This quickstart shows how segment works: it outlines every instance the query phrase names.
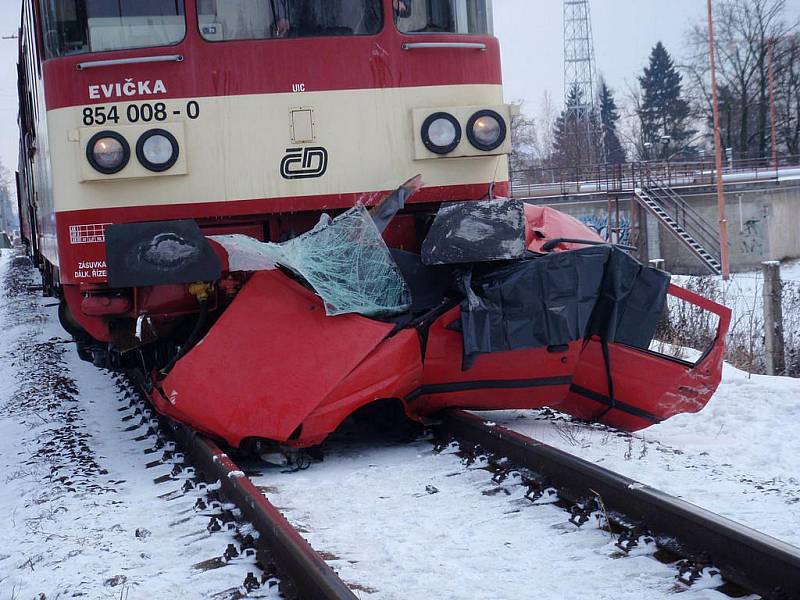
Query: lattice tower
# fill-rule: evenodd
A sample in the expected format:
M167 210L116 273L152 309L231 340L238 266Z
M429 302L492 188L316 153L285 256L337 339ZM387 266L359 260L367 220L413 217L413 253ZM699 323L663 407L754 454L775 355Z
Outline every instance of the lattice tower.
M576 148L586 148L584 155L590 163L602 159L602 150L597 157L602 138L598 123L599 117L596 111L596 66L591 19L590 0L564 0L564 95L568 121L581 124L574 133L579 138L575 140ZM567 102L573 88L580 92L581 102L576 106L569 106Z

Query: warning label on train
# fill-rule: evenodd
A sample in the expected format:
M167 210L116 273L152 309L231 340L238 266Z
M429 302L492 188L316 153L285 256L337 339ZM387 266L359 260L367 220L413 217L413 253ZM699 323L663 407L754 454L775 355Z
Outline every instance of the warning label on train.
M78 264L78 270L76 270L74 275L75 279L88 279L107 278L107 265L105 261L80 261Z
M74 225L69 227L70 243L74 245L78 244L105 243L105 231L109 223L102 223L104 224Z

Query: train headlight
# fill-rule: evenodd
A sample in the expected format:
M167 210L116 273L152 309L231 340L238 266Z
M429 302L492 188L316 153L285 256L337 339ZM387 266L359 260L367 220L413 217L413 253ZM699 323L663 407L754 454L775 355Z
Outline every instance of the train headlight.
M470 119L467 125L467 135L470 142L475 148L485 151L493 151L503 144L507 135L507 128L504 119L496 112L492 110L483 110L474 114Z
M179 145L175 137L167 131L162 129L153 129L146 132L139 138L136 149L137 157L143 166L151 171L158 172L162 172L167 170L173 166L177 161L180 153Z
M112 131L104 131L96 134L88 141L86 152L88 161L94 169L104 174L115 174L124 169L130 159L130 147L124 136Z
M422 126L421 131L422 140L427 149L433 153L443 155L452 152L460 143L462 136L462 131L461 126L457 119L451 114L443 112L439 112L433 114L426 118Z

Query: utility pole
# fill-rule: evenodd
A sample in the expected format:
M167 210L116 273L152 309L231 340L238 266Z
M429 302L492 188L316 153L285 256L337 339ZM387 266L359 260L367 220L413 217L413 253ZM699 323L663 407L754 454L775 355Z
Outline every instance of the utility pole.
M722 165L722 155L717 83L716 74L715 47L712 0L707 0L708 26L709 54L711 73L714 136L715 146L716 174L716 182L719 217L720 243L720 253L723 279L727 281L730 277L730 264L728 234L728 223L726 217L726 211Z

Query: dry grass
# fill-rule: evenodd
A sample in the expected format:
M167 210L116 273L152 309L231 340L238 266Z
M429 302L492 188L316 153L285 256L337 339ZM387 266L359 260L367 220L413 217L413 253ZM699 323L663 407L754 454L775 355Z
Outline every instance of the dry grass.
M760 283L753 287L752 297L737 296L732 287L725 287L718 279L711 277L693 277L682 283L684 287L716 302L732 307L734 311L730 330L727 338L726 360L738 368L751 373L764 374L766 369L764 325ZM703 351L712 343L717 327L717 317L697 307L671 297L669 305L656 333L656 350L675 355L689 348ZM785 281L782 286L783 316L785 335L786 375L800 378L800 281ZM676 348L676 352L668 352L669 347Z

